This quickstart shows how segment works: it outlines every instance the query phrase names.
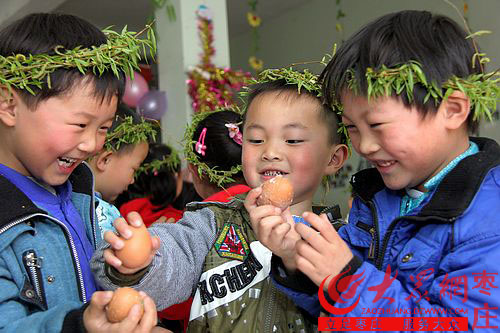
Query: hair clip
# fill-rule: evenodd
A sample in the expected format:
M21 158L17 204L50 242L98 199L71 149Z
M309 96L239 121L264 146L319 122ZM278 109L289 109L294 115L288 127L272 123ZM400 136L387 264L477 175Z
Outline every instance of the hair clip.
M199 154L203 156L205 156L206 145L204 143L207 130L207 128L203 128L203 129L198 140L195 145L195 151Z
M237 125L233 123L228 123L224 125L228 128L229 133L229 137L233 139L233 141L237 143L238 145L242 145L242 135L239 129L238 125Z

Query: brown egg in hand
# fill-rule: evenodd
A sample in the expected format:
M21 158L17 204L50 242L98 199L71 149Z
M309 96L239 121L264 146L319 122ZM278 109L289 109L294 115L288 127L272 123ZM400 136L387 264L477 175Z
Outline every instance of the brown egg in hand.
M292 204L294 195L293 187L290 181L282 176L279 175L263 183L262 187L262 191L261 195L257 198L257 205L272 205L280 208L283 210Z
M140 305L141 318L144 312L144 307L142 298L138 291L128 287L123 287L115 290L112 298L110 302L106 308L106 315L109 321L113 323L121 322L122 320L126 318L131 309L136 303Z
M121 237L124 243L124 248L115 251L115 255L122 261L123 266L133 269L138 268L145 263L149 256L151 252L152 248L152 242L151 237L145 225L138 228L130 226L133 234L130 239L125 239Z

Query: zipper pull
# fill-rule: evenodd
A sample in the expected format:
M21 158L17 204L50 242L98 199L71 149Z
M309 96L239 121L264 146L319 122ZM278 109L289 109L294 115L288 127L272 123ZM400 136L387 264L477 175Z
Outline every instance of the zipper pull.
M372 241L370 245L368 255L368 259L375 259L375 227L374 229L373 227L369 229L369 231L372 237Z
M29 267L32 267L41 268L42 264L43 257L36 257L35 253L33 252L29 252L25 257L26 261L26 265Z

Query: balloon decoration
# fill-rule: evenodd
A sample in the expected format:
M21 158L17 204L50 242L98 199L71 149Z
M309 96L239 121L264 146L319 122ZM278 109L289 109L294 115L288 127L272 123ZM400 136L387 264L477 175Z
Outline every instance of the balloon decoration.
M154 90L150 90L140 99L137 105L137 112L145 118L160 120L165 113L167 109L167 99L165 91Z
M138 73L134 71L134 77L133 81L128 75L126 78L125 91L122 99L124 103L131 107L136 107L139 101L149 90L148 84L144 78Z
M234 92L239 90L250 78L250 73L241 71L235 71L230 68L218 68L210 61L215 52L213 45L213 32L212 13L208 7L204 5L200 5L197 12L199 37L202 45L201 63L199 65L189 68L187 84L188 88L188 92L192 100L192 106L195 112L201 112L212 111L219 107L229 106L234 104L233 98Z

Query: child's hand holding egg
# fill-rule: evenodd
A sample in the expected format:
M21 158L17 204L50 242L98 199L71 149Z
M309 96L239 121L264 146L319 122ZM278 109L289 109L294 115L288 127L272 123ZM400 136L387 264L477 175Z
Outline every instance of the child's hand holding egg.
M121 249L115 251L116 257L121 260L123 266L131 269L140 268L147 262L152 250L152 242L151 237L145 225L143 223L140 227L136 227L129 225L130 229L132 232L132 236L128 239L121 237L119 238L123 241L124 245Z
M137 291L133 289L128 287L119 288L114 291L113 296L106 308L106 316L110 322L115 323L120 322L127 317L132 307L137 303L140 307L141 318L144 312L144 307L143 300L141 296Z

